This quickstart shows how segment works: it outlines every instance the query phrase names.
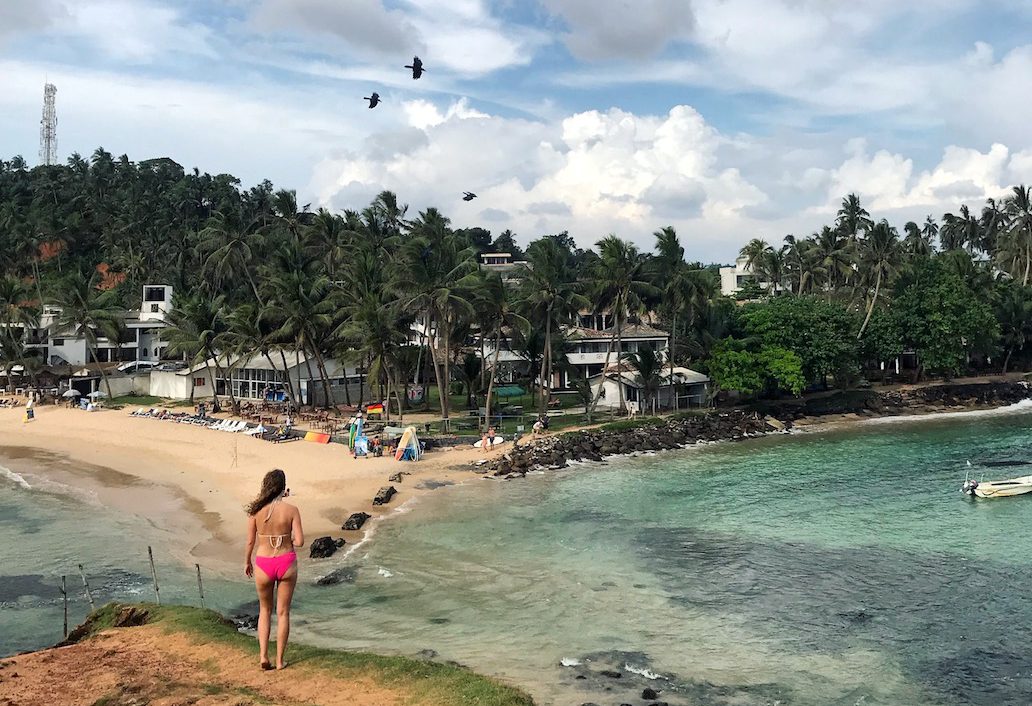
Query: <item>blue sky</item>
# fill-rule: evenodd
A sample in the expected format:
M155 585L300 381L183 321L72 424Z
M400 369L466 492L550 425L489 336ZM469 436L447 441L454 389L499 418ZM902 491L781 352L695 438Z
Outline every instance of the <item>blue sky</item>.
M205 171L234 173L248 185L266 177L315 206L358 209L382 188L395 190L413 212L435 204L458 225L513 229L522 240L566 229L585 246L612 232L649 247L654 229L677 226L691 258L728 261L748 238L808 234L831 220L841 195L857 190L874 215L898 224L1002 195L1013 184L1032 180L1032 96L1032 0L927 0L911 3L890 0L101 0L0 0L0 155L22 154L35 162L43 81L58 85L59 155L90 154L98 145L136 160L165 155ZM415 82L403 67L417 53L428 72ZM375 89L385 102L370 112L361 99ZM478 200L461 202L463 190L476 191Z

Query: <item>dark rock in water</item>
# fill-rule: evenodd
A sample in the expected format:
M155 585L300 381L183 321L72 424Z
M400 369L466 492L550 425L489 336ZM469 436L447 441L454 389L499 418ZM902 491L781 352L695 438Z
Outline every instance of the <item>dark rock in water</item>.
M623 677L622 673L614 670L603 670L598 673L602 676L617 679Z
M866 623L872 619L872 615L863 610L857 610L855 611L847 611L838 613L838 615L849 622L849 623L858 625Z
M59 587L45 583L43 575L14 575L4 576L0 584L0 603L12 602L28 596L37 596L41 597L59 594Z
M353 514L343 523L341 530L359 530L371 516L367 513L363 512L358 512Z
M586 702L580 705L583 706L597 706L599 705L592 702Z
M335 539L328 536L324 536L313 541L310 550L310 558L327 558L333 555L339 549L344 546L345 540L341 538Z
M1007 467L1028 465L1032 465L1032 461L1014 460L1001 460L997 461L988 461L981 463L982 466L989 467Z
M256 613L251 615L240 615L230 616L230 621L236 626L237 630L245 630L252 631L257 630L259 617Z
M453 485L455 483L451 481L441 481L430 479L423 481L416 486L418 489L433 490ZM482 473L487 471L478 471Z
M336 585L343 583L354 583L357 577L357 572L352 567L341 567L319 578L315 581L315 585L322 586Z
M578 680L586 680L587 678L585 675L581 674L575 676L575 679Z
M389 503L393 496L397 494L397 489L393 486L381 487L372 501L373 506L380 506Z
M424 649L415 654L416 658L421 660L428 661L436 658L438 654L435 650L431 649Z
M643 690L641 695L642 699L651 701L658 698L658 694L653 688L647 687Z
M667 702L659 701L649 704L649 706L668 706Z
M450 622L450 618L440 617L435 617L433 618L429 618L428 621L429 623L438 625L447 624Z

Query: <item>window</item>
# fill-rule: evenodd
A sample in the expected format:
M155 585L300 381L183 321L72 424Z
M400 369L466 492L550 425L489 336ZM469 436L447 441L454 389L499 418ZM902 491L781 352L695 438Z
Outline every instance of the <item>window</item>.
M205 380L203 377L193 378L193 383L194 387L205 387Z
M161 302L165 301L165 287L145 287L144 300L148 302Z
M57 346L63 346L64 344L64 339L56 338L53 341L52 345L56 347Z

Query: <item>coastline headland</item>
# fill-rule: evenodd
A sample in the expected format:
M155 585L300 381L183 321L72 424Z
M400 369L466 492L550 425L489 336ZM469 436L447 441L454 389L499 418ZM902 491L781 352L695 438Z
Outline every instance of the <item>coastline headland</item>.
M147 604L110 604L97 610L63 642L55 647L0 660L0 704L35 706L62 704L70 706L191 703L216 704L286 704L319 703L327 706L358 703L445 706L476 703L485 706L532 706L533 700L519 689L480 675L458 665L400 657L291 645L286 672L268 672L258 669L256 642L217 613L196 608Z
M1032 388L1023 380L1007 381L995 380L935 384L878 390L872 389L837 391L796 399L757 402L741 408L707 410L666 417L623 421L588 429L562 433L524 444L493 460L475 465L474 472L507 478L521 477L534 470L560 469L579 461L601 461L610 456L678 449L701 443L736 441L772 433L784 433L796 428L842 424L875 418L986 410L1014 404L1032 397Z

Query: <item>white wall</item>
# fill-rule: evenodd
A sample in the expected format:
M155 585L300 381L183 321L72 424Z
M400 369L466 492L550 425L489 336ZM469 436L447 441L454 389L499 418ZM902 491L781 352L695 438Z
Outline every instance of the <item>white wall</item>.
M84 339L64 338L62 346L54 346L54 337L49 340L48 352L50 356L58 356L71 365L84 365L87 361L87 347Z
M174 371L150 371L149 394L153 396L175 399L188 399L190 395L190 389L193 383L193 375L179 375ZM195 377L204 377L204 385L196 388L194 392L195 399L211 395L210 383L204 371L199 371Z

